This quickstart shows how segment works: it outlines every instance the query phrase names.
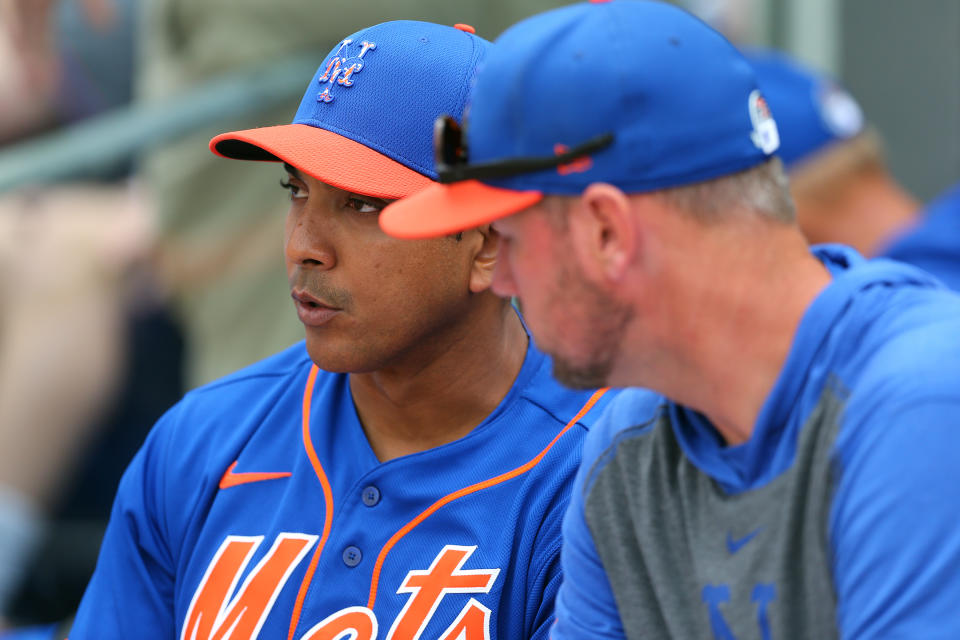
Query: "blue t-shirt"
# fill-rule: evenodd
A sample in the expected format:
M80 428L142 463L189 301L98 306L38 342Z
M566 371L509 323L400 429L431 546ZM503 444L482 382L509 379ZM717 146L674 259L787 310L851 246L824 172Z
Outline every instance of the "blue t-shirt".
M466 436L446 445L381 463L372 452L354 407L347 375L318 371L301 343L265 361L188 394L155 427L122 480L96 570L77 614L70 640L295 638L299 639L396 637L453 638L466 637L545 638L552 622L554 597L560 581L560 531L585 433L607 401L605 394L567 390L551 379L551 361L531 345L515 383L500 405Z
M621 392L590 433L564 529L564 581L558 597L554 640L609 638L960 638L960 297L917 268L886 260L865 261L851 249L825 245L814 250L834 276L832 282L811 304L798 327L789 356L758 417L750 440L728 447L704 416L652 392L638 389Z

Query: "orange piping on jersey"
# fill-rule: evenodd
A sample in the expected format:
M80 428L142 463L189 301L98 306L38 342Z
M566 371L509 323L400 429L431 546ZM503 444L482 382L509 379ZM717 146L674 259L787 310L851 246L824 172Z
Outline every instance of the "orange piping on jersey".
M301 615L302 609L306 594L313 577L326 542L331 530L334 506L332 492L328 479L312 444L310 433L310 422L311 404L314 386L319 370L317 366L313 365L307 380L302 403L302 432L305 449L321 485L325 503L325 519L322 534L300 587L293 611L287 639L292 640Z
M385 558L398 541L426 519L442 507L455 500L470 494L493 486L523 474L535 467L560 438L589 411L608 390L604 388L595 392L579 411L538 455L523 465L500 475L461 489L450 494L438 500L395 533L387 542L382 549L375 564L372 577L371 586L367 607L372 610L376 600L379 577Z

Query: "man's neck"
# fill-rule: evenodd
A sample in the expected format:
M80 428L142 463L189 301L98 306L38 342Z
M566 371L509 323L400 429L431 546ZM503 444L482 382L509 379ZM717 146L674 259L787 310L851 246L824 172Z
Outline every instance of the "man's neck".
M493 300L490 307L477 313L468 326L457 327L430 347L432 352L425 364L419 356L415 364L400 364L381 371L350 375L350 386L357 412L374 453L383 461L437 447L463 437L484 420L499 404L512 386L523 364L528 338L516 311Z
M758 415L781 372L791 349L798 325L810 304L830 281L829 272L809 251L798 231L787 226L754 236L750 235L699 248L705 252L692 268L682 270L674 282L669 283L671 309L664 317L684 320L661 325L667 348L650 373L650 385L673 400L701 412L708 417L728 444L743 443L752 435ZM720 255L709 256L710 249L719 251Z

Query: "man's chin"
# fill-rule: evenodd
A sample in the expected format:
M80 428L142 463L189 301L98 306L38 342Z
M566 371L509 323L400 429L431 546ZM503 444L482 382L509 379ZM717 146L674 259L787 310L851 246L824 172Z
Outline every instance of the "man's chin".
M341 353L331 348L329 341L311 340L308 334L306 345L307 351L310 358L320 369L333 373L353 373L362 368L357 360L356 353Z

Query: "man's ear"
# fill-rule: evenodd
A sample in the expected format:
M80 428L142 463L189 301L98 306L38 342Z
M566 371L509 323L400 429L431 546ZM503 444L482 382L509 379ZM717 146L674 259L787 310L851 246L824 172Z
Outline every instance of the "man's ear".
M479 246L474 254L470 273L469 286L471 293L479 293L489 289L491 285L499 247L499 236L489 223L464 233L479 234Z
M619 188L603 183L595 183L588 186L574 205L569 217L572 242L579 261L589 277L614 282L622 280L638 249L637 225L631 213L630 199Z

